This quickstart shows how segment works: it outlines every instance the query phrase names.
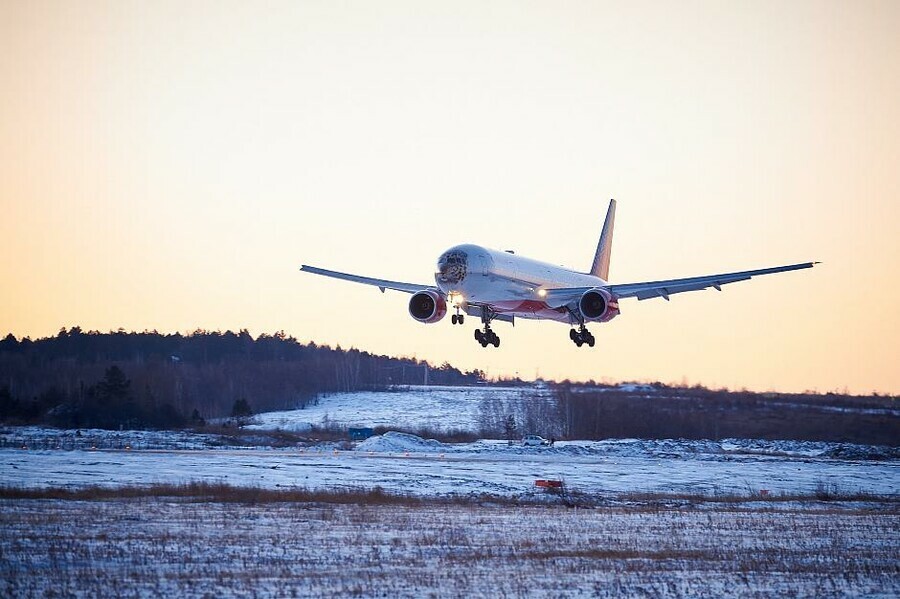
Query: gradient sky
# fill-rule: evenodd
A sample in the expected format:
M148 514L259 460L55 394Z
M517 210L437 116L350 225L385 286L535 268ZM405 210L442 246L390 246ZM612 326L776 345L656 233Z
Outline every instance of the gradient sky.
M0 2L0 331L37 337L74 325L87 329L284 331L301 339L484 369L491 375L608 380L655 380L757 389L900 393L900 35L899 2L337 2ZM584 270L589 267L609 197L619 200L611 272L613 282L622 283L821 260L819 267L659 301L623 300L619 319L593 328L598 347L577 349L563 324L544 322L497 323L501 349L482 349L471 337L475 325L420 325L407 315L408 296L298 273L300 263L431 285L435 259L447 246L476 242Z

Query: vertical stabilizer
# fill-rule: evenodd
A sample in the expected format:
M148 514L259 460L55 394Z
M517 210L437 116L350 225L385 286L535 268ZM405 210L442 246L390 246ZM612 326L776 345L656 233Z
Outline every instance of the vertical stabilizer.
M597 248L590 271L590 274L598 277L608 282L608 280L615 215L616 201L611 198L606 216Z

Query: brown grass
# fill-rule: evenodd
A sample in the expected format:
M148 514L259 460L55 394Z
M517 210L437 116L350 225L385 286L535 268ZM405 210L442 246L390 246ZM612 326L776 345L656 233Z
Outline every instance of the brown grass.
M225 483L191 482L182 484L161 484L115 487L93 486L78 488L51 487L45 488L30 488L10 486L0 487L0 499L49 499L87 501L102 501L117 499L172 497L202 502L259 504L276 503L306 503L413 506L426 504L435 505L466 505L484 503L503 505L531 505L535 501L486 494L448 497L419 497L407 494L390 493L379 487L368 489L361 488L316 490L300 487L268 489L257 487L234 486Z
M718 493L710 494L632 492L609 497L593 496L575 491L569 491L555 495L542 493L519 496L505 496L488 494L457 496L418 496L388 492L380 487L318 490L301 487L279 488L272 489L198 481L181 484L158 484L115 487L95 486L76 488L53 487L35 488L0 486L0 499L49 499L87 501L100 501L122 499L172 497L197 502L239 503L245 504L298 503L417 506L422 505L473 505L490 504L500 506L563 506L573 508L589 508L629 503L665 509L667 504L703 503L722 504L741 504L749 502L783 503L792 502L866 502L887 504L892 507L900 504L900 497L875 495L861 492L845 493L835 488L818 488L809 494L749 495Z
M101 501L124 498L170 497L213 502L250 504L288 502L387 505L413 505L422 501L412 496L389 494L379 487L371 489L356 489L320 491L303 488L275 489L234 486L223 483L192 482L183 484L167 484L115 487L94 486L79 488L62 488L58 487L40 488L0 487L0 499L47 499Z

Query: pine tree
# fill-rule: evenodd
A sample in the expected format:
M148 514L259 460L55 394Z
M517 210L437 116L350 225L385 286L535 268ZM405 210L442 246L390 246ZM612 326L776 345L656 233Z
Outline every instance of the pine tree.
M253 414L248 402L243 397L235 401L231 413L231 417L240 419L243 418L250 418Z
M517 435L517 427L514 415L513 414L509 414L504 421L504 433L509 445L513 445L512 444Z

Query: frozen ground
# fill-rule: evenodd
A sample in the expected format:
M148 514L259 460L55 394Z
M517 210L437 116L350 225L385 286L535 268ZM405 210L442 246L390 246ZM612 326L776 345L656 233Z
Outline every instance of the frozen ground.
M370 438L345 451L334 444L289 449L201 448L177 450L62 450L0 449L0 485L30 487L103 485L107 486L202 481L271 488L300 486L315 489L371 488L377 486L394 493L428 496L466 495L486 493L515 496L532 492L535 478L563 478L569 488L597 498L632 492L705 494L725 493L750 494L765 490L773 494L810 494L823 487L847 493L861 492L884 496L900 496L900 463L894 449L840 444L748 441L652 441L634 440L558 442L554 447L526 447L493 441L449 445L398 432Z
M197 433L190 431L147 431L141 430L113 431L98 429L59 429L36 426L24 426L20 427L0 427L0 448L74 450L107 449L199 449L226 446L226 441L218 435Z
M900 514L894 509L767 507L759 510L723 507L699 510L637 506L597 509L436 505L415 506L260 503L254 505L162 499L90 501L0 500L0 595L8 597L79 596L205 596L526 597L736 597L895 597L899 595Z

